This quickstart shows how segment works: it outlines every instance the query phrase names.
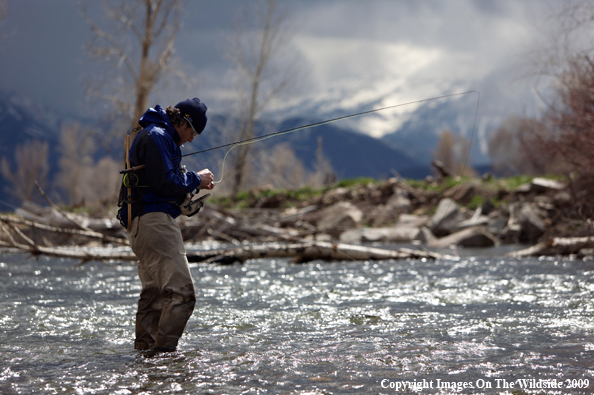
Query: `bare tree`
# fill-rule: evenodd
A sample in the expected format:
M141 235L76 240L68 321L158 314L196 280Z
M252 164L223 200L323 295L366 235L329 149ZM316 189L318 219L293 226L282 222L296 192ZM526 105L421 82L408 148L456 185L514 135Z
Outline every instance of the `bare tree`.
M548 132L546 125L534 118L512 116L507 119L496 129L490 133L489 144L489 152L494 170L501 175L508 176L517 174L538 175L553 171L558 167L558 154L554 151L550 151L544 143Z
M567 70L559 76L557 91L558 102L547 113L545 118L556 132L548 136L549 147L568 165L568 171L576 171L588 177L594 176L594 158L592 154L594 147L594 65L588 57L584 56L583 58L574 59L570 64Z
M326 186L330 185L336 181L336 176L332 167L330 163L326 157L323 152L323 138L319 135L317 142L316 157L316 161L314 171L310 174L308 176L307 184L314 187L319 187Z
M561 2L550 3L555 6L549 9L542 36L545 40L529 54L532 77L537 75L539 83L548 82L543 89L536 90L547 107L538 120L543 127L532 128L522 131L521 136L524 146L529 147L533 163L540 161L542 172L566 175L570 181L571 204L559 214L590 225L594 215L594 202L591 197L594 192L594 161L592 154L594 131L594 64L591 60L594 56L594 42L591 37L594 26L594 2L587 0L565 0Z
M303 186L307 173L301 161L295 155L292 149L285 144L277 144L269 150L260 152L255 170L262 175L259 179L259 184L269 185L274 188L297 188Z
M436 149L433 153L434 160L442 162L444 167L450 174L460 176L467 176L471 177L476 175L470 164L470 141L462 136L455 136L450 130L446 130L441 133L439 142Z
M88 3L83 3L82 16L92 29L93 37L87 48L89 55L94 59L105 62L108 68L105 73L106 79L96 82L95 86L89 88L89 93L111 102L116 112L123 116L131 127L135 127L139 118L148 107L149 99L152 90L163 75L174 70L172 66L172 57L176 35L179 28L181 0L102 0L103 10L106 19L102 26L91 17L88 11ZM116 136L108 136L109 140L121 141L121 129Z
M9 184L7 192L21 201L34 201L35 183L37 179L40 183L44 183L48 173L48 154L49 144L38 140L34 140L18 146L15 151L15 155L16 169L12 169L9 161L6 157L2 157L0 164L0 168L2 175Z
M81 188L82 198L85 202L85 206L96 208L109 207L113 206L113 202L117 201L121 179L119 172L121 165L108 156L105 156L89 167L83 168L81 180Z
M565 0L561 2L543 4L546 8L544 21L542 23L543 27L540 29L542 41L526 54L529 67L528 75L551 77L554 82L573 60L594 52L594 43L591 39L591 32L594 27L594 3L589 0Z
M60 132L60 145L59 172L57 175L57 183L66 194L70 204L75 205L80 205L84 203L85 191L85 185L84 180L87 175L86 169L92 167L94 163L93 158L95 147L91 140L86 137L91 133L90 128L85 128L78 123L72 123L63 125Z
M56 177L59 186L65 194L68 202L74 206L82 206L92 208L99 208L112 204L116 201L121 179L118 171L121 166L114 160L107 156L95 161L96 147L87 136L92 133L91 128L83 126L78 123L64 124L60 132L60 146L59 171Z
M285 64L282 68L283 72L275 69L275 60L287 45L291 37L291 31L288 27L285 16L279 13L276 0L261 1L248 3L254 7L242 13L243 18L239 21L232 51L229 55L237 68L239 99L239 130L235 137L239 140L255 137L255 126L256 122L264 110L289 84L295 80L296 70L293 66ZM250 172L250 145L243 145L236 148L233 158L232 171L234 176L233 195L244 187L246 177ZM256 30L249 31L248 21L256 20Z
M594 29L594 2L585 0L569 0L559 3L559 7L550 9L547 20L548 34L546 43L532 53L533 74L549 77L551 94L548 98L548 107L540 121L547 127L524 134L524 138L530 139L530 143L538 146L548 165L555 159L555 168L546 170L567 173L572 172L590 178L594 172L594 160L591 154L594 142L594 64L592 60L594 53L594 43L591 38L591 33Z

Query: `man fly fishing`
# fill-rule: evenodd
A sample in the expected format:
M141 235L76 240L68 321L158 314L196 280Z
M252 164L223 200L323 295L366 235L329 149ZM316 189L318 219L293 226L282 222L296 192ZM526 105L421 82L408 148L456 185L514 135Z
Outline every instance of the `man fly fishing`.
M142 167L124 176L120 192L118 218L127 231L131 247L138 258L138 273L142 285L136 317L136 336L134 346L136 350L174 351L195 306L196 296L180 229L175 220L180 214L194 215L202 205L188 205L188 195L197 190L214 188L213 173L207 169L196 172L186 171L181 165L181 153L180 146L187 142L191 143L204 129L207 123L206 106L197 98L185 100L164 109L158 105L147 110L138 122L141 128L128 151L127 168Z
M174 219L182 213L189 216L194 215L202 206L202 198L192 200L193 192L200 189L211 189L222 180L214 182L213 173L206 169L196 172L186 172L180 165L182 157L231 146L223 160L222 170L228 153L237 146L254 143L268 138L347 119L408 105L473 93L478 93L473 132L476 125L479 103L479 91L471 91L448 94L364 111L222 145L182 155L179 147L186 142L191 142L203 131L207 121L205 105L196 98L186 100L164 110L159 106L150 109L138 120L142 129L137 135L131 148L127 148L128 158L120 192L118 218L127 231L132 249L139 259L138 270L142 286L136 320L136 335L135 348L139 350L174 351L192 312L196 299L180 229Z

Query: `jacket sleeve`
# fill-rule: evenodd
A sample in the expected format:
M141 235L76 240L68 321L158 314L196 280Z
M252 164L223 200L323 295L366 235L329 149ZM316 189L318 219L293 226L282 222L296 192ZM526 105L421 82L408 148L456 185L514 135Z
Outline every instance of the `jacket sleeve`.
M158 133L151 133L146 140L145 153L146 177L148 185L157 195L165 197L173 196L178 197L194 190L200 185L200 178L195 172L187 172L183 174L179 174L179 170L172 157L172 148L173 141Z

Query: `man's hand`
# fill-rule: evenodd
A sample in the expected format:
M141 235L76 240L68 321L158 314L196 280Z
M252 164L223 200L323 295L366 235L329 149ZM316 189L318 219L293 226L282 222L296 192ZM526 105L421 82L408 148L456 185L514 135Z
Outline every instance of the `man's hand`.
M199 187L199 189L206 189L210 190L214 188L214 182L213 184L214 178L213 173L208 169L204 169L196 173L200 176L201 180L201 183Z

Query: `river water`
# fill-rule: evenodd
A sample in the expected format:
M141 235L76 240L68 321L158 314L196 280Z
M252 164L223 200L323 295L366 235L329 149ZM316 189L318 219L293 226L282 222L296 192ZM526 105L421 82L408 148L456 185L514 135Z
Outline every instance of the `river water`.
M244 394L366 394L433 393L586 394L594 392L594 261L547 259L510 259L487 255L440 261L326 262L295 264L285 260L255 260L228 266L197 264L191 266L198 294L197 306L176 352L153 356L133 351L133 332L136 303L140 288L135 265L92 262L78 267L76 261L5 253L0 254L0 393L7 394L144 394L153 393Z

